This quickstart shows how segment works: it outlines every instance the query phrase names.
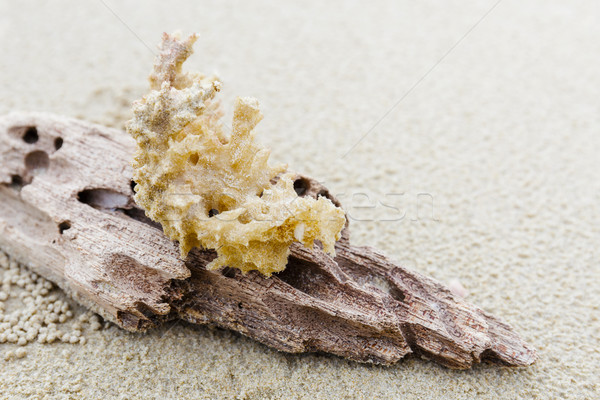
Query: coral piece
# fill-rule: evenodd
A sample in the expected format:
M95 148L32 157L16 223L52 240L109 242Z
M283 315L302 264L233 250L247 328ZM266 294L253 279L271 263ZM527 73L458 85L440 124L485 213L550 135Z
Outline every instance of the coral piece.
M151 92L133 106L134 118L128 123L127 130L137 140L138 148L134 160L134 179L137 184L135 199L151 219L160 223L166 235L179 242L182 258L194 247L217 250L217 258L207 266L212 269L227 266L237 267L243 271L258 270L266 275L283 270L286 265L292 242L297 241L311 248L318 239L327 253L335 255L334 244L340 237L345 221L345 213L324 196L316 199L298 196L293 185L294 173L288 172L285 165L270 166L268 162L269 150L257 144L253 130L262 118L257 101L252 98L238 98L235 103L231 138L225 135L219 120L222 115L218 102L213 100L221 85L215 77L207 77L198 73L182 73L181 66L191 53L196 36L192 35L182 42L177 35L164 35L158 60L150 77Z

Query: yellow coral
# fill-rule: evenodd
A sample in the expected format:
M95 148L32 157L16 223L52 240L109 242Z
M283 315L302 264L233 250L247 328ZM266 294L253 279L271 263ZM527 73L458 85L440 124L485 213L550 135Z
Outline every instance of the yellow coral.
M164 34L160 52L150 78L151 92L133 105L134 118L128 123L127 130L137 140L138 148L133 161L134 179L137 183L135 199L150 218L160 223L166 235L179 242L182 258L194 247L217 250L217 258L207 266L212 269L224 266L237 267L243 271L258 270L266 275L285 269L291 243L295 240L312 247L315 240L320 240L326 252L333 255L335 242L339 239L345 222L344 212L324 197L316 199L297 196L293 186L293 173L286 172L286 165L269 166L268 161L270 151L256 143L252 130L263 117L254 98L238 98L235 103L231 138L225 136L219 120L222 115L218 102L213 99L220 88L220 82L214 77L209 77L196 73L182 73L181 65L191 54L196 35L181 40L178 35Z

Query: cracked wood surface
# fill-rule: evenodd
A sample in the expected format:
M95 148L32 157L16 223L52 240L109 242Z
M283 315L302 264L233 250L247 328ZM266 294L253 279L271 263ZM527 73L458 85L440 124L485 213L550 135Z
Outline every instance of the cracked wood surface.
M166 321L179 318L197 324L209 324L237 331L279 350L296 353L318 351L327 352L361 362L391 364L412 353L434 360L450 368L466 368L485 360L513 366L530 366L536 359L535 350L521 339L507 324L457 296L435 280L397 265L372 248L351 246L347 225L337 246L334 260L317 248L309 249L294 243L286 270L266 279L255 270L245 275L233 267L211 272L203 267L215 257L215 252L194 249L186 261L180 260L177 245L163 235L160 226L149 220L133 201L130 160L135 147L132 139L121 131L55 115L39 113L15 113L0 118L0 247L31 269L57 284L79 302L125 329L133 331L149 329ZM297 185L302 196L326 196L340 206L327 190L313 179L299 176Z

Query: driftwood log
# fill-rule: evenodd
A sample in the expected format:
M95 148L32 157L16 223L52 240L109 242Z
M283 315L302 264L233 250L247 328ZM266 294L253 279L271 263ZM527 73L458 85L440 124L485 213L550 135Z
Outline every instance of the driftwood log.
M211 272L203 268L216 254L195 249L185 261L180 259L177 245L164 236L159 226L149 220L133 201L130 160L134 149L134 141L125 132L49 114L11 114L0 119L0 247L37 273L54 282L79 302L125 329L132 331L144 330L177 318L198 324L209 324L232 329L282 351L301 352L323 351L361 362L391 364L413 352L451 368L466 368L484 360L515 366L531 365L536 357L535 350L527 344L506 324L477 307L466 302L436 281L396 265L372 248L350 246L347 227L336 247L337 255L333 260L320 250L294 246L286 270L267 279L255 271L244 275L234 267ZM326 189L312 179L299 176L295 184L300 194L306 196L326 195L339 205Z

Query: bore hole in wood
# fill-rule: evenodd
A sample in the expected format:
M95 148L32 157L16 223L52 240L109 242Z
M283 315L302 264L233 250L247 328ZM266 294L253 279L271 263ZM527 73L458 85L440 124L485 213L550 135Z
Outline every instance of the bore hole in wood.
M43 171L47 169L49 165L49 158L47 153L40 150L39 150L28 153L25 158L25 162L26 168L30 171L34 173Z
M55 150L59 150L62 147L63 143L63 139L59 137L54 140L54 146Z
M219 211L217 209L213 208L209 210L208 215L210 217L211 217L215 216L219 214Z
M32 144L37 142L39 138L38 134L37 129L36 127L27 127L22 137L23 141L24 141L29 144Z
M300 178L294 181L294 189L299 197L305 194L308 189L309 185L309 183L306 179Z
M11 187L12 187L19 190L24 186L24 182L22 177L19 175L11 175Z
M110 189L103 189L100 188L96 189L88 189L78 192L77 199L81 202L87 204L96 209L106 209L113 210L126 207L129 202L129 197Z
M58 226L60 235L61 234L63 234L63 232L71 228L71 226L70 222L66 221L62 221Z

